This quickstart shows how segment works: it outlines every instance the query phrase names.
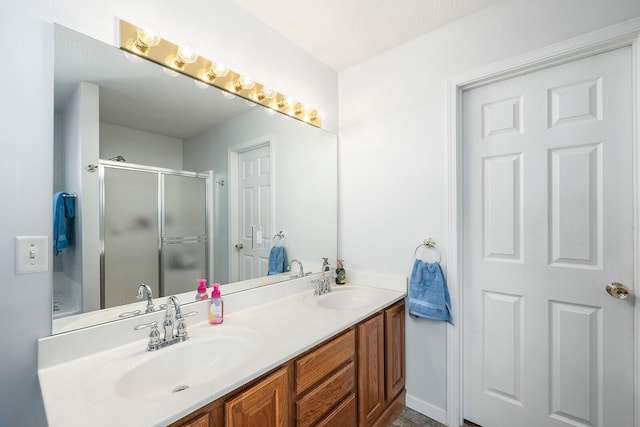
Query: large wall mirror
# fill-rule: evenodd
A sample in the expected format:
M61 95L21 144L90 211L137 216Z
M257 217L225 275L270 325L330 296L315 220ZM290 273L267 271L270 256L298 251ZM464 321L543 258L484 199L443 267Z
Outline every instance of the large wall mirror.
M198 86L191 78L173 73L152 62L126 55L123 51L61 26L55 25L55 84L54 193L66 193L55 222L69 243L54 256L53 333L58 333L143 313L147 302L135 298L141 282L147 283L158 298L179 293L182 304L194 300L198 277L223 284L223 294L292 279L298 272L287 271L281 256L271 259L272 246L284 246L287 260L299 259L307 272L318 272L323 256L335 261L337 254L337 136L211 87Z

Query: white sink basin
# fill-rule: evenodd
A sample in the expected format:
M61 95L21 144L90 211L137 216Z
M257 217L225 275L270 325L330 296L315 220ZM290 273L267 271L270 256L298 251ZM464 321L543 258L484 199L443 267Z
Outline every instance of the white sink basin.
M371 304L374 300L374 289L352 286L344 286L332 286L332 291L324 295L318 296L312 294L305 296L304 301L307 305L337 310L345 310L363 307Z
M140 349L118 357L99 368L90 376L85 385L85 392L88 399L97 403L116 398L131 400L153 399L165 396L170 396L213 381L239 367L249 358L258 354L261 338L250 329L227 327L217 324L215 334L203 334L192 336L189 340L152 352Z

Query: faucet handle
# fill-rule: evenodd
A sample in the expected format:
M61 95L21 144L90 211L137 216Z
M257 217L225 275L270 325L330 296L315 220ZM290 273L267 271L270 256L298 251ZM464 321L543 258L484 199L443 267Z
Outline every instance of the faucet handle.
M176 315L176 319L183 319L187 317L191 317L196 315L199 313L196 311L192 311L187 313L182 313L177 316Z
M149 336L148 350L151 351L157 349L160 342L160 333L158 327L158 321L153 321L153 322L141 324L134 327L134 330L139 330L149 328L151 329Z
M147 328L151 328L153 333L153 328L155 328L157 329L158 324L157 320L152 322L140 324L134 327L134 330L141 330Z
M184 320L185 318L197 315L197 311L193 311L188 313L182 314L176 316L176 333L175 338L179 338L185 341L188 337L186 327L186 323Z

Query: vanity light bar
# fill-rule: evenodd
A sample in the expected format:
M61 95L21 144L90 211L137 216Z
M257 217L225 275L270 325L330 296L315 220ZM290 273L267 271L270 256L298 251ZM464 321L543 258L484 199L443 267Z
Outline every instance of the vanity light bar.
M170 42L146 31L124 20L120 20L120 48L130 53L147 59L174 71L181 73L203 83L220 89L312 125L320 128L322 124L322 113L309 106L259 83L228 69L222 65L195 54L188 57L184 53L184 48Z

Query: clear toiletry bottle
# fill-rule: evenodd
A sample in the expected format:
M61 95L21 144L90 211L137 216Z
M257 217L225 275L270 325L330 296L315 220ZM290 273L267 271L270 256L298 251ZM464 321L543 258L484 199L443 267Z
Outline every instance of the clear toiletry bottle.
M212 292L209 300L208 319L210 324L219 324L223 322L223 302L219 288L220 284L218 283L214 283Z
M337 267L335 273L335 283L338 285L342 285L346 283L346 272L343 265L343 260L339 259L337 261Z
M198 285L197 292L195 298L196 301L199 301L208 299L207 289L206 284L206 279L198 279L199 287Z

